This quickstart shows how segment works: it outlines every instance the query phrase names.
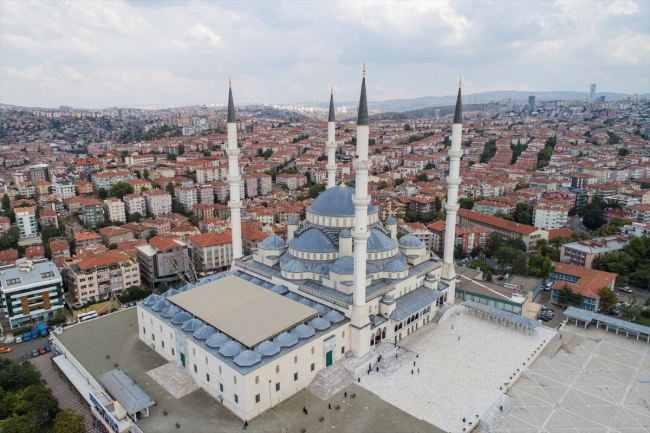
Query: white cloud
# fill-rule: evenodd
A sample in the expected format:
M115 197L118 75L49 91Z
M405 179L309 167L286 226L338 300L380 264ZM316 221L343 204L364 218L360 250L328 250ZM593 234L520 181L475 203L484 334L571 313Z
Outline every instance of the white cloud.
M225 46L221 37L214 33L212 30L201 23L197 23L189 32L190 36L194 39L198 41L207 41L210 46L219 50L224 50Z

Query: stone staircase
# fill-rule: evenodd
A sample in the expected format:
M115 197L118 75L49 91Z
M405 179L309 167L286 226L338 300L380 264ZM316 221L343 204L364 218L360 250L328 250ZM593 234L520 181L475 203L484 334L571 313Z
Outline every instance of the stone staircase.
M524 367L521 372L522 376L523 376L529 379L533 376L533 372L527 367Z
M341 362L349 372L354 379L367 375L368 366L372 364L373 373L376 373L376 367L379 367L379 373L385 376L388 376L405 364L410 363L415 358L416 354L407 349L395 345L387 342L384 342L378 345L373 346L368 354L361 358L349 358L342 361ZM381 362L377 362L380 354L382 358ZM397 359L394 354L398 354Z
M347 386L351 384L354 380L354 379L340 361L339 363L334 364L329 367L322 370L317 374L308 386L307 389L320 398L324 400L327 400L336 394L340 392Z
M491 433L495 430L511 409L515 406L517 399L504 394L499 397L495 403L483 416L480 420L478 425L486 432ZM500 409L501 406L503 410Z
M445 313L457 305L455 304L445 303L436 313L432 319L431 322L438 324L440 320L444 317Z
M148 371L147 374L151 377L162 387L175 398L178 399L200 388L190 373L184 368L172 362L168 363L155 369Z
M562 348L565 352L569 353L573 353L573 351L577 345L581 342L583 337L577 334L573 334L570 339L563 339L564 343L562 344Z

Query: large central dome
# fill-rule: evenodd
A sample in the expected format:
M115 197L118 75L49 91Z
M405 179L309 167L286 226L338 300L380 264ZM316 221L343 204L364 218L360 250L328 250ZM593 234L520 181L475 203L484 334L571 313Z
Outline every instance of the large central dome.
M317 197L313 203L307 210L313 214L328 217L354 217L355 213L354 204L351 197L355 194L355 189L347 186L338 186L326 190ZM368 216L379 211L371 202L368 206Z

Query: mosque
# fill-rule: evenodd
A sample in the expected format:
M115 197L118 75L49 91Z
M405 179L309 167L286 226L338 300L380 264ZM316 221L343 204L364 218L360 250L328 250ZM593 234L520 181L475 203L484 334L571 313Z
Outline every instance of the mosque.
M188 370L199 386L243 420L250 420L306 388L318 374L332 365L347 358L369 359L381 344L394 343L428 323L445 302L453 302L456 278L453 265L453 250L458 196L462 110L460 86L454 119L448 183L447 224L444 258L441 262L412 234L397 239L397 224L392 216L382 223L368 193L368 172L371 165L368 153L369 122L364 68L358 114L355 189L336 182L334 100L331 94L327 141L327 188L307 210L305 221L289 220L287 240L274 235L261 242L253 256L242 255L239 155L232 87L229 92L228 115L228 143L230 203L234 261L229 271L207 277L197 283L150 297L138 304L139 338L169 360Z

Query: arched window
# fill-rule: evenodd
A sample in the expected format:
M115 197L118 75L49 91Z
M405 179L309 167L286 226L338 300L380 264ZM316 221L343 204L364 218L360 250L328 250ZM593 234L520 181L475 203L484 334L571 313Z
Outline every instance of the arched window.
M294 363L297 363L298 361L298 357L296 356L294 356Z
M259 376L256 376L255 380L255 384L259 384Z
M398 328L399 325L395 325L395 327L394 331L397 332Z
M386 327L384 327L382 331L382 333L381 338L384 339L386 338Z

